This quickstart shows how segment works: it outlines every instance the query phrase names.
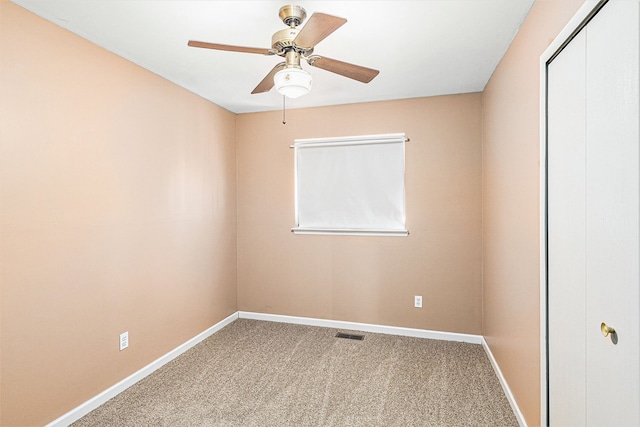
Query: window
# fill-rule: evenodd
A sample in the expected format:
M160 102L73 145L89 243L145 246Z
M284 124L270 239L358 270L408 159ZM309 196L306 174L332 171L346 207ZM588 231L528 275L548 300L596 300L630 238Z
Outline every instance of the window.
M353 137L335 138L299 139L291 146L295 151L295 206L296 226L291 230L297 234L328 234L408 236L405 224L404 166L404 145L407 140L404 134L388 134Z

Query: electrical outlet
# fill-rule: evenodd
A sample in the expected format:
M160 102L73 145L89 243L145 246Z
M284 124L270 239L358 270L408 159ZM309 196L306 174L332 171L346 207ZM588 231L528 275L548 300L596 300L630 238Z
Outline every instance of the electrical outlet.
M417 308L422 308L422 296L415 296L414 299L414 307Z
M128 331L121 334L120 335L120 349L121 351L127 348L129 344Z

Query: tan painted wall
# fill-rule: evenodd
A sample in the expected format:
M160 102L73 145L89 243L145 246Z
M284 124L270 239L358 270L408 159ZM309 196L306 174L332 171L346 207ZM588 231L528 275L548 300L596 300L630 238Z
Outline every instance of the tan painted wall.
M235 116L145 70L27 12L5 0L0 0L0 173L1 391L2 425L40 425L50 422L236 311L236 253ZM118 351L118 335L128 329L131 347Z
M483 93L483 254L484 258L483 299L483 328L486 339L529 425L540 425L540 366L539 209L539 58L550 43L580 7L584 0L538 0Z
M459 95L287 111L287 125L282 125L282 112L244 114L237 117L238 165L238 304L240 310L477 334L481 331L481 94ZM412 140L406 146L406 204L408 237L318 236L293 235L290 230L294 225L294 195L293 150L289 147L296 138L326 137L390 133L403 132ZM413 295L423 295L424 309L413 308Z

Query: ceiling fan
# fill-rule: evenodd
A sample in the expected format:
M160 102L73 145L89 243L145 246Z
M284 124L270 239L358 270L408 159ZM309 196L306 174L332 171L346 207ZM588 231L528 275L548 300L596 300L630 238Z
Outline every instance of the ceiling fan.
M251 93L254 94L268 92L275 86L278 92L290 98L296 98L309 92L312 84L312 76L300 67L301 57L310 65L365 83L370 82L380 71L313 54L315 46L345 23L346 19L322 13L314 13L302 29L298 28L307 16L304 8L296 5L287 5L280 8L279 16L289 28L276 32L272 37L272 45L270 49L228 45L190 40L187 46L227 51L269 55L277 55L285 58L284 62L277 64L257 86Z

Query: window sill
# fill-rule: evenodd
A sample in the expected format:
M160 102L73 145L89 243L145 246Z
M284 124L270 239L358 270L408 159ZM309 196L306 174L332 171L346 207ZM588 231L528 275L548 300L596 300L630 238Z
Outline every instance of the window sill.
M313 228L301 228L297 227L290 230L295 234L308 235L340 235L363 236L380 236L405 237L409 234L408 230L386 230L364 229L335 229Z

